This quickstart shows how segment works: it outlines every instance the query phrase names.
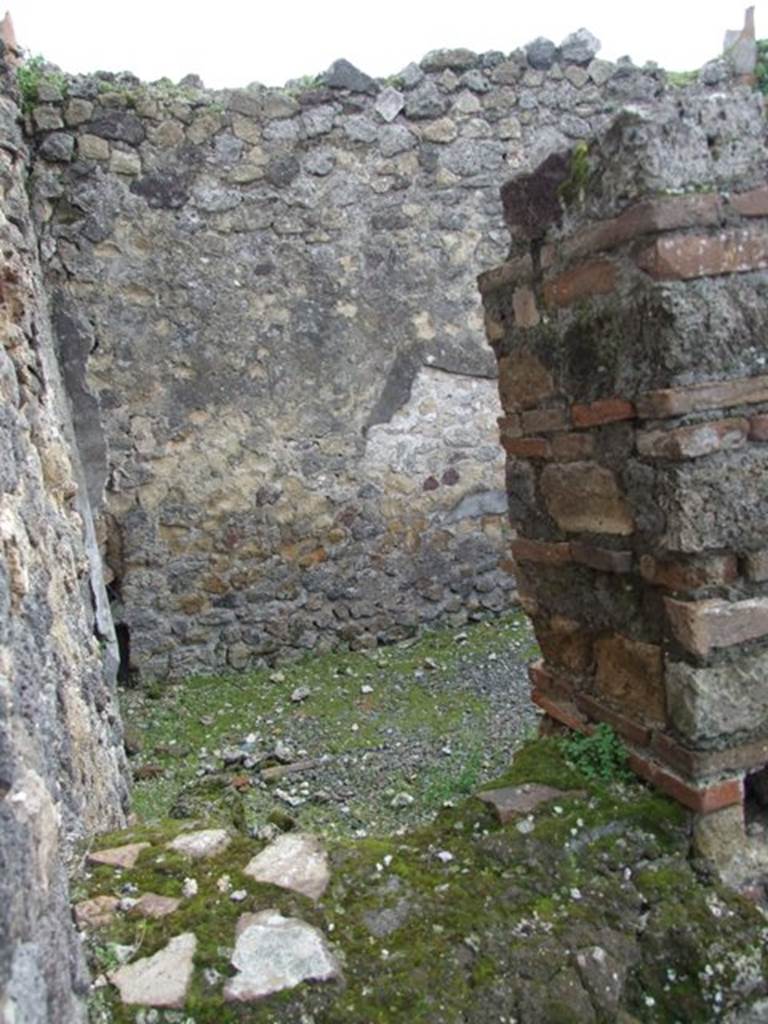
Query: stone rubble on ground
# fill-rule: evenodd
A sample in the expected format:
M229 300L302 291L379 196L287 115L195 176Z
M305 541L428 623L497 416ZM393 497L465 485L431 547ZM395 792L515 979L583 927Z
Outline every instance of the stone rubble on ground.
M193 860L209 858L217 855L225 850L231 842L231 837L225 829L212 829L187 833L183 833L167 844L167 848L186 856Z
M330 880L330 876L326 852L317 838L306 833L289 833L282 835L253 858L243 870L244 874L259 882L270 883L305 895L316 901L322 896Z
M258 913L243 915L238 922L236 943L231 962L238 972L235 977L227 981L224 987L224 999L230 1002L252 1002L278 991L294 987L304 981L327 981L341 978L341 968L320 931L299 919L283 917L277 910L269 909Z
M129 869L135 866L138 857L142 850L147 848L151 845L145 842L128 844L104 850L89 852L86 858L87 862L92 865L104 865L119 868Z
M483 791L477 794L478 799L490 805L496 813L501 824L506 824L519 815L528 814L544 803L556 799L566 800L585 796L584 791L565 791L541 784L525 784L518 786L513 786Z
M126 1004L171 1008L180 1008L184 1005L193 974L193 958L198 943L193 933L184 933L171 939L168 944L152 956L138 960L108 973L109 981L119 989L122 1002Z

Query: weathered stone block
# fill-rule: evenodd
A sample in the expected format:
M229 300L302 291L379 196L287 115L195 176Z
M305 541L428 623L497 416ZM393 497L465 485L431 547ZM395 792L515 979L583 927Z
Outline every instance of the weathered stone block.
M594 434L586 433L569 433L556 435L551 440L552 457L558 460L567 461L590 459L594 452Z
M669 430L659 430L639 431L636 436L637 453L647 457L676 459L695 458L722 450L729 450L740 447L746 442L750 422L742 417L708 422Z
M554 616L547 619L533 619L536 637L546 662L569 673L584 674L590 669L593 659L593 634L577 621L560 616Z
M768 450L763 445L721 454L718 458L672 463L657 467L649 488L643 493L633 491L633 502L637 508L647 505L650 512L664 516L656 543L670 552L695 553L716 549L740 550L761 547L768 543L768 522L764 516L768 497Z
M521 350L500 358L498 362L499 382L499 392L502 405L505 411L514 412L520 409L530 409L555 392L552 374L533 353Z
M639 642L618 634L599 637L595 646L597 665L595 683L597 692L625 711L635 713L645 723L663 723L666 719L666 705L663 675L663 660L661 646Z
M768 688L764 685L768 674L768 652L763 651L756 655L739 657L723 665L697 668L684 662L672 662L667 660L665 673L670 721L686 743L695 746L723 747L730 742L730 737L742 733L747 735L764 733L768 727Z
M756 598L732 602L716 599L693 602L684 602L665 597L666 611L674 636L685 649L700 657L706 657L712 649L731 647L768 634L768 598Z
M618 485L615 475L609 470L594 463L584 462L576 462L555 466L547 466L542 473L540 486L548 511L562 529L570 531L628 535L633 532L634 522L629 506Z
M524 411L521 416L522 431L527 434L533 434L555 432L566 430L570 425L567 409L563 406L548 407Z

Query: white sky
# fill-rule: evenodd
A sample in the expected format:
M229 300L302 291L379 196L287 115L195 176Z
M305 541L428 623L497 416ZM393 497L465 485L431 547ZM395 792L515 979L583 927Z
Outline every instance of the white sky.
M11 9L18 42L33 54L41 54L70 72L131 70L145 80L167 77L176 80L194 71L211 87L241 86L257 80L270 86L324 70L335 59L343 56L371 75L385 78L433 48L462 46L475 50L511 50L542 34L558 43L570 32L584 25L603 42L601 56L611 60L628 53L639 65L650 59L672 70L694 69L721 52L724 30L741 27L747 0L646 0L630 3L624 0L541 0L537 3L508 0L422 2L418 0L310 0L208 0L184 0L5 0L15 4ZM756 0L757 35L768 34L768 0Z

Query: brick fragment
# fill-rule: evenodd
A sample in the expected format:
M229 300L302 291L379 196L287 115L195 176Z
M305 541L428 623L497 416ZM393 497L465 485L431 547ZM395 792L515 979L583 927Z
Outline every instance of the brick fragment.
M551 439L552 455L555 459L564 461L589 459L594 454L594 435L590 433L574 433L557 434Z
M552 671L545 661L539 659L528 666L529 678L532 688L555 699L560 698L571 699L573 695L574 685L571 680Z
M739 215L748 217L759 216L768 216L768 185L763 185L748 191L730 196L729 208Z
M628 535L634 531L634 521L628 505L618 486L615 476L610 470L591 462L572 462L555 466L547 466L542 473L540 485L547 509L561 529L568 531Z
M533 434L562 431L567 429L570 425L567 411L564 406L554 406L556 407L540 408L523 412L521 416L522 429L525 434Z
M704 600L695 602L684 602L665 597L664 601L669 622L674 636L685 649L701 657L707 656L713 648L725 648L764 636L768 634L768 598L756 598L734 602L717 599Z
M768 232L746 229L733 229L712 235L678 234L660 236L637 259L638 266L657 280L687 280L702 277L751 271L768 267Z
M663 659L661 646L637 641L618 634L611 634L599 638L596 644L597 668L595 680L596 688L599 694L625 711L639 715L644 723L662 723L666 721L666 701L663 677Z
M653 458L682 459L699 457L719 451L736 449L745 444L749 428L749 421L744 418L731 418L692 425L669 430L660 430L638 431L636 435L636 447L640 455Z
M599 547L579 541L572 541L570 545L573 561L599 571L622 574L630 572L632 565L632 551L618 551Z
M524 538L519 538L511 542L511 548L513 556L517 561L528 561L550 565L564 564L571 561L570 546L568 542L545 542L532 540Z
M552 718L575 731L587 734L592 730L585 716L581 713L573 702L564 699L556 700L535 689L531 692L531 700Z
M762 414L751 417L749 424L749 439L758 442L768 442L768 414Z
M744 557L744 571L748 579L754 582L763 582L768 580L768 548L759 551L747 553Z
M735 555L717 555L686 561L675 559L662 559L644 553L640 559L640 572L647 583L674 591L693 591L701 588L732 583L738 577L738 563Z
M616 265L607 260L594 260L579 265L564 272L545 282L542 292L546 305L567 306L580 299L598 295L610 294L616 288L618 276Z
M549 442L546 438L536 437L525 437L517 438L502 436L502 444L508 455L520 458L533 459L537 458L544 459L551 458L551 447Z
M585 255L614 248L624 242L645 234L697 226L707 226L719 223L721 200L715 192L685 196L676 196L645 200L632 206L616 217L586 228L569 240L565 248L567 256Z
M705 383L677 389L663 389L646 393L635 401L639 417L652 419L683 415L687 413L768 401L768 375Z
M651 729L641 726L631 719L600 702L590 695L580 693L575 696L576 707L593 720L608 724L620 735L629 742L642 747L649 746L652 734Z
M536 407L541 401L554 394L554 385L551 373L534 354L523 350L499 358L498 363L500 399L505 412L515 412Z
M574 426L581 427L590 427L634 418L636 414L634 403L620 398L608 398L585 404L574 404L571 408L571 415Z
M740 804L743 799L743 782L741 778L733 778L708 785L696 785L685 781L663 767L653 760L634 752L630 754L629 765L634 772L688 808L699 813L708 813L733 804Z
M531 328L537 326L540 322L540 318L533 289L527 285L520 285L514 291L512 300L515 326L521 328Z

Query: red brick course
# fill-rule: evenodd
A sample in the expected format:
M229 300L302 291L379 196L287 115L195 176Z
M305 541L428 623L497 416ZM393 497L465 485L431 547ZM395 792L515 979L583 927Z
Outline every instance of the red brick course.
M629 240L646 234L698 226L709 226L719 224L722 199L715 193L665 197L646 200L635 204L616 217L583 229L565 243L564 250L567 256L587 255L599 251L609 250Z
M638 416L649 419L666 418L694 412L768 401L768 375L703 383L684 388L666 389L649 392L636 399Z
M739 215L750 217L755 216L768 216L768 186L764 185L743 193L732 195L729 201L729 208Z
M502 436L502 443L508 455L526 459L548 459L551 455L551 448L550 443L546 438L538 437L525 437L517 438Z
M571 415L574 426L579 427L591 427L634 418L637 410L632 402L618 398L608 398L585 404L574 404L571 408Z
M688 783L652 760L634 752L630 754L629 765L632 770L652 784L690 809L698 813L708 813L733 804L741 804L743 797L743 779L733 778L705 786Z
M594 260L576 266L546 281L541 291L546 305L567 306L580 299L598 295L609 294L615 290L618 278L617 267L609 260Z
M657 280L687 280L701 277L744 272L768 267L768 233L745 228L728 230L712 235L682 234L664 235L656 239L637 259L638 266Z

